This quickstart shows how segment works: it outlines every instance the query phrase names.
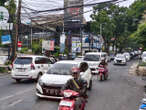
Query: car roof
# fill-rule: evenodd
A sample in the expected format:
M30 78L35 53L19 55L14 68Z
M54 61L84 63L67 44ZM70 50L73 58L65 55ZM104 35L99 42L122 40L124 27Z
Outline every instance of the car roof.
M80 64L82 62L80 61L68 60L64 60L56 62L57 64L61 63L62 65L62 63L67 64Z
M107 54L106 52L105 52L90 52L86 53L86 55L91 55L89 54L96 55Z
M40 55L27 55L21 54L23 55L17 55L17 57L34 57L32 58L40 57L44 57L48 58L48 57Z

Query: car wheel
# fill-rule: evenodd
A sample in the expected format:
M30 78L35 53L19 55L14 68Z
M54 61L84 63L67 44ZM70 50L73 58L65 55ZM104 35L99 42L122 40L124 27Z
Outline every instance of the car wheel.
M17 83L21 82L21 79L15 79Z
M91 90L92 88L92 80L90 80L90 82L88 90Z

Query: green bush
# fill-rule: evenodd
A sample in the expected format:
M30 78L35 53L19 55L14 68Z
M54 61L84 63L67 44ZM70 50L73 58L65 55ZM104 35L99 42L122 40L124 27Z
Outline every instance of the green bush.
M22 48L20 52L23 53L24 53L28 52L28 48L24 47L26 48Z
M36 43L35 42L32 46L32 52L35 54L41 54L42 53L42 49L40 45Z
M138 67L139 66L146 66L146 62L143 62L139 63Z
M4 67L0 67L0 73L5 73L9 71Z

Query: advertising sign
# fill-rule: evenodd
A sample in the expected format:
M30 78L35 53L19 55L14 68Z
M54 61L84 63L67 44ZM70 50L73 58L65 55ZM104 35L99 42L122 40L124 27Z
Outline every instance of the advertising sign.
M77 53L81 52L81 41L79 40L82 40L78 37L72 37L72 53Z
M65 47L65 41L66 37L64 33L60 36L60 53L64 53Z
M1 37L2 44L10 44L11 42L11 36L9 35L5 35Z
M0 23L7 23L8 19L9 19L9 15L8 10L4 7L0 6Z
M65 29L73 29L80 28L81 25L79 24L82 24L83 20L83 14L80 13L83 13L83 7L78 7L80 5L83 5L83 0L64 0L64 8L65 6L64 14L64 18L69 18L64 20ZM65 8L67 7L71 7L72 8ZM73 5L74 7L72 7ZM78 6L76 7L74 6Z
M48 40L50 41L43 40L42 43L42 50L47 50L54 51L54 40Z
M50 51L54 51L54 40L50 40L49 43L49 49Z

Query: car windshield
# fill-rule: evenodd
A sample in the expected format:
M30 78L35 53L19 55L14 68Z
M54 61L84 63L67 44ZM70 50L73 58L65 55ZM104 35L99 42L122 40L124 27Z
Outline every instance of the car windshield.
M31 64L32 62L32 58L30 57L19 57L15 60L14 64Z
M97 55L86 55L84 58L85 61L99 61L99 56Z
M120 58L126 58L122 55L118 55L115 57Z
M71 68L73 67L77 67L78 65L77 64L63 63L57 63L55 64L49 69L47 73L49 74L53 74L64 75L71 75Z

